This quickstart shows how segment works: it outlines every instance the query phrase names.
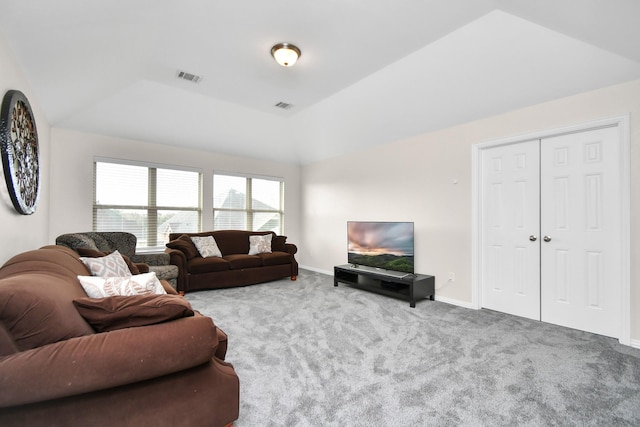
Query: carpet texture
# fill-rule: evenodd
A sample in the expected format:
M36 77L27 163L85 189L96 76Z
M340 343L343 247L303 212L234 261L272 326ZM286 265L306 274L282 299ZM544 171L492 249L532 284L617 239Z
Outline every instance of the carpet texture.
M486 310L471 310L435 301L421 300L414 309L406 302L341 285L334 288L332 277L302 269L297 281L283 280L246 287L190 293L186 296L194 308L211 317L229 336L228 362L233 364L240 379L240 416L234 427L275 426L491 426L640 425L640 350L621 345L613 339Z

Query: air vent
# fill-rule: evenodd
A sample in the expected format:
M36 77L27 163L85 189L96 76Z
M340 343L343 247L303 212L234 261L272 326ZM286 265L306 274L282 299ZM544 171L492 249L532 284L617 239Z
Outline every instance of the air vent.
M277 102L279 103L275 104L275 107L283 109L289 109L293 107L293 104L288 103L284 102Z
M195 83L199 83L202 78L203 77L193 74L178 70L177 75L178 78L186 80Z

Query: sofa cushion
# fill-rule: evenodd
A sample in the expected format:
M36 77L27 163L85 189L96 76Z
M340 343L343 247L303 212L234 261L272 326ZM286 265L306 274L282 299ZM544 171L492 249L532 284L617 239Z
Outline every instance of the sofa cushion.
M210 233L215 236L215 238L221 251L223 256L237 254L248 254L249 248L249 241L248 237L250 233L248 231L240 230L220 230Z
M165 280L170 281L176 278L179 272L178 267L172 264L167 265L155 266L151 266L151 271L155 273L157 278L160 280Z
M287 236L283 236L277 235L272 237L271 248L275 253L275 251L286 252L285 245L287 238Z
M215 272L226 271L230 269L230 265L228 261L223 258L219 258L215 257L205 258L198 257L189 261L188 264L189 273L193 274L197 274Z
M187 300L180 296L174 295L138 295L136 296L116 296L98 299L86 298L75 299L73 303L80 314L97 332L103 332L132 327L151 325L183 317L193 316L194 312Z
M184 253L185 257L189 260L199 256L199 253L193 242L189 236L184 234L179 237L167 243L166 245L168 248L175 249L179 250Z
M272 236L270 233L265 235L249 235L249 255L255 255L265 253L271 253L272 251L271 246Z
M223 258L229 262L230 269L237 270L247 268L262 267L262 259L258 256L254 255L242 254L236 254L234 255L228 255Z
M203 258L214 257L222 257L222 254L215 240L212 236L194 236L191 238L199 253Z
M122 277L131 276L132 274L126 263L118 251L117 250L110 254L102 257L95 258L89 257L80 257L81 261L88 267L93 276L108 277Z
M277 252L275 251L271 253L265 253L257 255L262 259L263 266L271 266L276 265L291 264L291 254L284 252Z
M163 285L157 278L155 272L152 272L133 276L115 277L77 276L87 295L91 298L102 298L111 296L128 295L166 294Z
M26 273L19 276L15 276L3 279L0 283L0 322L11 336L21 351L34 348L72 338L95 333L74 308L72 299L86 297L82 289L77 283L70 283L68 279L44 273Z

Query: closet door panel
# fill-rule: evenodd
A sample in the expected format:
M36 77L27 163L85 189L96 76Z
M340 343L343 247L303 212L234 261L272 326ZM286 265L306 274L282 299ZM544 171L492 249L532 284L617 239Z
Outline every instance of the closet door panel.
M539 257L539 142L535 140L511 145L496 147L483 151L482 156L482 236L482 307L520 316L540 320Z
M543 139L541 143L541 232L543 239L541 246L541 320L547 322L609 336L618 337L620 329L620 306L622 283L621 270L621 199L619 166L619 137L617 128L607 128Z

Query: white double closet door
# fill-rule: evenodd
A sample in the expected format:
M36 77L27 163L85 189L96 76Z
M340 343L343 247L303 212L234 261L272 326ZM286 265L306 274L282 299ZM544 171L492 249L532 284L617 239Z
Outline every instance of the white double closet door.
M621 250L621 189L619 131L616 126L489 148L482 151L481 240L482 263L480 273L483 307L494 310L613 337L620 336L622 279Z

